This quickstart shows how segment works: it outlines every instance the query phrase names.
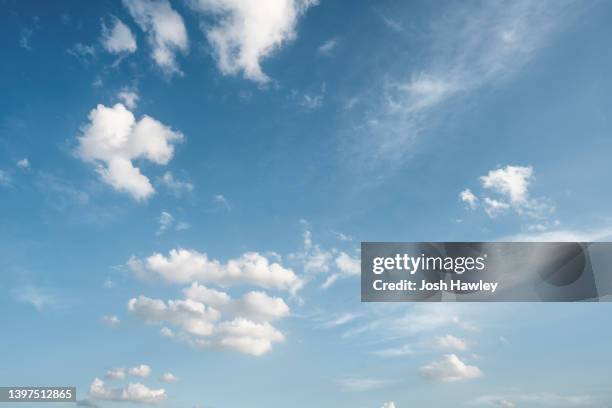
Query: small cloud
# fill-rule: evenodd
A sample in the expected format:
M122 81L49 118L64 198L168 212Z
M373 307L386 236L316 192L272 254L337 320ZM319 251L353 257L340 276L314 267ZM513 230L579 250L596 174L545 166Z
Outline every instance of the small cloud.
M449 334L444 336L436 337L435 343L438 347L447 350L465 351L468 347L467 344L464 340Z
M131 383L125 388L108 388L103 381L96 377L91 384L89 392L91 398L101 400L123 402L143 403L152 404L158 403L164 401L167 397L166 393L164 389L151 389L140 383Z
M357 318L358 318L358 316L354 314L350 313L345 313L333 319L328 321L323 324L323 327L329 328L341 326L349 323Z
M136 39L128 26L123 23L120 19L113 17L112 27L109 28L103 21L102 26L102 32L100 41L104 49L108 52L113 54L132 53L136 51L137 47Z
M128 371L131 376L139 377L144 378L148 377L152 371L150 366L143 364L140 365L132 368Z
M107 278L104 282L103 284L104 288L108 289L112 289L115 285L113 281L111 279Z
M194 186L192 183L175 179L171 172L167 171L162 177L161 180L162 184L176 196L181 196L182 194L191 192L194 190Z
M168 373L164 373L160 378L160 381L168 383L175 383L179 381L179 378L174 375L174 374L167 372Z
M157 236L164 234L167 230L171 228L174 223L174 218L169 212L163 211L162 211L158 219L159 227L156 234Z
M23 158L16 163L17 167L21 168L22 169L28 169L30 168L30 164L28 158Z
M23 28L20 30L19 41L19 46L24 49L28 51L32 50L31 44L31 40L34 30L30 28Z
M231 211L231 207L232 208L227 198L221 194L218 194L214 196L214 202L220 205L226 209L227 211Z
M110 327L115 328L119 327L120 323L120 319L117 316L113 315L104 315L102 319L103 322Z
M390 348L381 350L377 350L371 353L380 357L385 357L385 358L405 356L414 354L413 348L409 345L405 345L395 348Z
M70 47L67 51L68 54L76 58L85 64L89 63L89 62L95 58L96 54L96 50L94 46L82 44L83 43L77 43Z
M478 199L472 192L470 189L466 189L462 191L461 191L459 195L461 201L465 203L469 209L475 209L477 205Z
M453 382L478 378L482 376L482 372L478 367L465 364L456 354L448 354L443 356L440 360L436 361L424 366L419 369L421 375L425 378L433 381L446 382Z
M127 88L123 88L118 94L117 97L123 102L126 107L130 109L134 109L137 105L139 99L139 95L134 91Z
M110 370L105 374L105 378L107 379L114 380L122 380L126 378L125 368L115 368L111 370Z
M326 41L318 47L318 52L319 54L327 56L331 56L336 48L338 44L338 42L336 38L331 38Z
M7 186L11 184L11 180L12 180L8 173L5 171L0 170L0 186Z

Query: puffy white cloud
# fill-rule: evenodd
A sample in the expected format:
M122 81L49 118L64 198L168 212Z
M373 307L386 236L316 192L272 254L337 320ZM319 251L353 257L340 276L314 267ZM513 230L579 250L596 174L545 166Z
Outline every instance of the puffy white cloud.
M145 159L160 165L165 165L170 161L174 153L173 143L181 141L184 137L181 133L173 130L155 119L145 115L140 120L136 121L134 115L120 103L110 108L100 104L88 114L90 122L82 128L82 133L78 138L79 144L76 150L77 155L83 160L97 164L97 172L103 181L119 191L127 192L137 200L144 200L151 196L155 191L148 178L140 172L139 168L133 166L132 159Z
M453 350L462 351L468 348L466 341L462 339L455 336L448 334L450 335L440 336L435 338L435 344L440 348L448 350Z
M109 326L115 328L119 326L120 324L120 320L117 316L113 315L105 315L104 317L103 315L102 321Z
M28 158L23 158L16 163L17 167L21 168L22 169L27 169L31 166L30 165Z
M533 168L530 166L509 166L489 171L487 175L479 177L484 188L491 189L499 193L508 197L513 204L521 204L526 202L528 198L528 189L529 185L533 179Z
M124 368L115 368L111 370L110 370L105 374L105 378L113 380L122 380L126 378L126 373Z
M467 206L471 209L472 209L476 208L478 200L478 198L474 195L470 189L466 189L462 191L461 191L459 195L460 198L462 202L466 203Z
M208 288L195 282L191 286L185 289L184 293L187 298L196 301L209 305L225 314L239 315L255 321L272 321L289 315L289 308L282 298L276 297L272 297L263 292L257 291L252 291L245 294L239 299L232 299L227 293Z
M490 216L488 217L494 218L499 215L506 211L506 210L510 208L510 204L505 202L490 198L491 197L485 197L484 200L485 212Z
M180 52L184 53L188 51L189 43L187 33L183 19L171 6L168 0L123 0L123 3L140 28L147 34L147 38L152 48L152 57L155 62L162 70L165 74L180 74L181 72L176 59L176 53Z
M130 368L128 372L132 376L134 376L144 378L148 377L152 371L150 366L143 364L140 365L132 368Z
M128 261L128 265L137 275L144 277L152 275L160 277L167 282L176 283L187 283L195 281L204 282L213 282L223 286L237 284L251 284L271 289L280 289L287 290L293 293L300 289L303 284L302 280L290 269L285 268L278 263L270 261L265 257L255 252L247 252L235 259L231 259L225 264L213 259L209 259L206 253L201 253L196 250L180 249L171 249L167 257L159 253L155 253L144 260L140 260L133 257Z
M431 363L420 368L420 372L422 376L433 381L452 382L477 378L482 376L482 372L478 367L465 364L456 354L448 354L443 356L440 360Z
M139 95L134 91L127 88L123 88L118 94L117 96L123 103L128 109L134 109L137 105L139 99Z
M104 49L108 52L113 54L128 53L134 53L137 49L137 45L135 37L128 26L123 23L120 19L114 17L112 23L112 27L109 28L104 22L102 25L102 32L100 41Z
M91 398L102 400L122 402L142 403L155 404L164 401L167 397L166 393L164 389L151 389L140 383L130 383L124 388L108 388L101 379L95 378L90 386L89 394Z
M168 383L175 383L179 381L179 378L177 377L173 374L169 372L165 372L160 378L160 381Z
M193 191L194 187L192 183L181 181L175 179L171 172L166 172L161 179L161 182L173 193L177 196Z
M149 298L144 296L130 299L128 303L128 310L142 320L148 323L159 323L166 322L176 326L190 334L202 336L209 336L213 334L215 328L214 324L220 317L220 313L215 309L189 299L183 300L169 300L167 303L162 300Z
M191 0L190 3L194 9L202 13L216 18L216 24L208 24L203 26L208 40L212 47L220 70L224 75L234 75L241 72L248 79L261 83L269 82L269 77L261 70L261 61L270 55L284 44L292 40L297 36L295 30L299 19L310 6L317 4L318 0L261 0L256 2L231 0Z
M380 408L396 408L395 402L391 401L389 402L384 403L382 407Z

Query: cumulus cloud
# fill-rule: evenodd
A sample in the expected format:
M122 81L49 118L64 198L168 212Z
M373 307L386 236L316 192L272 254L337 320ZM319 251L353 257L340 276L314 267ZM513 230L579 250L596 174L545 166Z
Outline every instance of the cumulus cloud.
M207 254L192 250L179 248L170 250L168 256L159 253L155 253L143 260L132 257L126 265L142 278L149 276L158 277L169 283L212 282L224 286L239 284L250 284L259 286L264 288L286 290L295 294L303 284L302 280L290 269L285 268L278 263L269 261L266 257L256 252L247 252L237 258L231 259L225 263L209 258Z
M448 350L452 350L463 351L468 348L466 341L462 339L455 336L448 334L450 335L440 336L435 338L435 344L440 348Z
M173 374L169 372L162 374L161 378L160 376L160 381L168 383L175 383L179 381L179 378L177 377Z
M361 264L359 259L352 257L344 252L340 252L338 256L336 257L335 262L338 272L331 274L325 281L322 286L323 288L327 289L335 282L340 278L354 276L359 276L361 273Z
M306 11L310 7L318 3L318 0L263 0L255 2L228 0L191 0L190 3L195 10L207 16L212 16L215 20L213 24L202 25L208 41L212 47L220 71L225 75L235 75L241 72L244 77L259 83L266 83L271 79L262 71L261 61L269 56L288 42L296 38L296 27L299 19Z
M143 364L140 365L132 368L130 368L128 372L132 376L144 378L148 377L152 371L150 366Z
M555 209L544 200L532 198L529 191L530 186L534 180L534 171L532 166L516 166L509 165L489 171L486 175L479 177L483 191L479 194L484 195L491 191L496 197L485 196L481 201L470 189L463 190L460 194L460 198L470 210L481 206L489 217L494 218L512 209L518 214L540 219Z
M116 380L122 380L126 378L126 373L124 368L116 368L109 370L105 375L106 380L107 379Z
M388 402L387 402L383 404L381 408L396 408L396 406L394 402L392 401Z
M478 202L478 198L474 195L470 189L466 189L462 191L461 191L459 195L461 201L465 203L468 207L468 208L472 209L476 208L477 202Z
M98 378L95 378L90 386L89 394L91 398L109 401L140 403L155 404L164 401L167 397L166 393L164 389L151 389L140 383L130 383L124 388L113 388L107 387L103 381Z
M175 11L167 0L123 0L123 3L132 17L138 25L147 35L148 42L152 48L151 56L157 65L161 68L163 72L169 75L182 73L176 60L176 52L186 53L189 47L189 43L186 29L184 23L183 18Z
M167 323L177 327L180 331L178 335L166 327L162 328L162 335L169 338L177 338L188 343L195 348L231 350L258 356L271 350L273 343L285 341L284 335L268 322L288 315L289 309L282 299L272 297L260 292L249 292L240 299L234 300L227 293L208 288L195 283L184 291L188 299L171 301L166 302L141 296L130 300L128 304L128 310L145 322L156 324ZM230 320L221 320L222 315L230 316Z
M477 378L482 376L482 372L478 367L465 364L456 354L448 354L443 356L440 360L435 361L420 368L420 373L423 377L434 381L447 382L452 382L472 379Z
M255 321L273 321L288 316L289 312L289 308L282 298L278 297L272 297L261 291L251 291L245 294L239 299L232 299L227 293L203 286L195 282L183 291L186 298L206 304L218 310L223 314L229 314L242 316Z
M112 26L108 27L104 22L102 25L102 32L100 41L104 49L108 52L113 54L128 53L134 53L137 49L137 45L135 37L128 26L123 23L119 18L113 17Z
M184 138L181 133L173 130L155 119L146 115L137 121L132 113L123 104L119 103L110 108L100 104L89 113L89 123L82 128L81 134L78 138L79 144L75 153L84 161L94 163L101 180L110 185L116 190L128 193L136 200L147 200L155 191L148 178L142 174L139 168L135 167L132 161L138 159L145 159L159 165L165 165L172 159L174 152L173 143L179 142Z

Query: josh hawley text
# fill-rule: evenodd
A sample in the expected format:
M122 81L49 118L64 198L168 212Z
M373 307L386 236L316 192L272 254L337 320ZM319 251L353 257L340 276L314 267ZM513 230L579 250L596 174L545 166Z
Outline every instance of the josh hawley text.
M419 282L408 280L402 280L395 282L385 282L382 280L375 280L373 283L374 290L379 291L489 291L494 294L498 286L498 282L486 282L482 280L475 282L463 282L460 280L455 280L445 281L441 280L437 282L430 282L423 280Z

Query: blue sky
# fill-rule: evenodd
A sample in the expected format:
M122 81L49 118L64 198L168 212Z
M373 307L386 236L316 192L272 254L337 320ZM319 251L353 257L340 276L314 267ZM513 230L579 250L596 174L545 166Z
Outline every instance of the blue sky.
M612 83L611 4L602 1L428 2L355 1L275 0L252 2L231 0L48 2L2 0L0 84L0 277L1 385L76 385L81 406L111 407L141 402L166 407L244 408L281 407L403 408L412 406L567 407L611 407L609 307L604 304L360 304L359 243L363 241L607 240L612 234L610 175Z

